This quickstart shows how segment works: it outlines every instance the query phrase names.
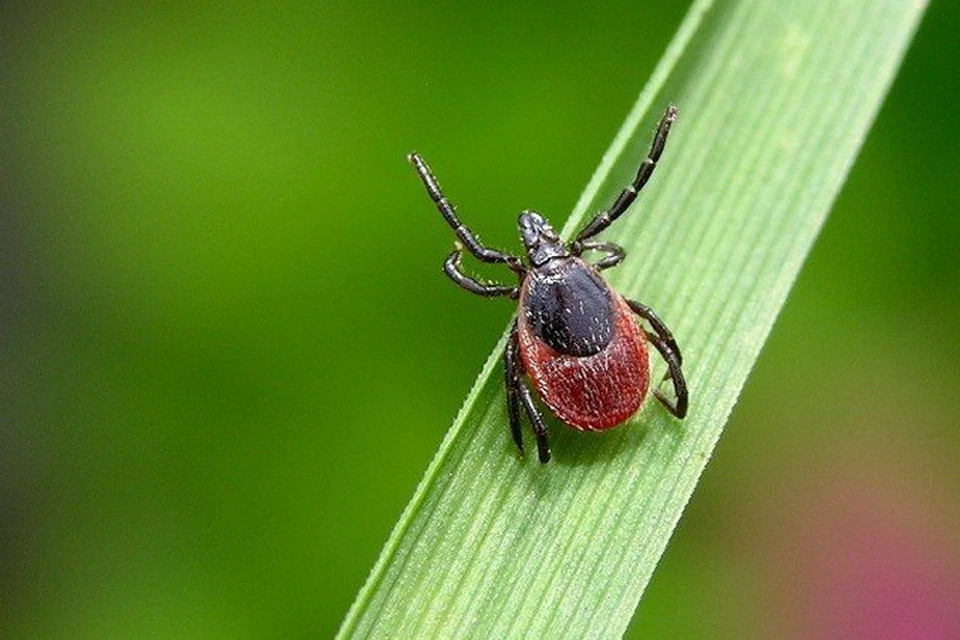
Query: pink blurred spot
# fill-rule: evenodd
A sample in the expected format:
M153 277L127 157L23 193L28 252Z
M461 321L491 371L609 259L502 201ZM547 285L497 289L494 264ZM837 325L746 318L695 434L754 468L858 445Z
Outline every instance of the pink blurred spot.
M897 478L873 468L877 475L867 480L850 478L848 470L830 469L836 472L828 486L813 488L784 520L795 525L791 531L781 532L775 545L785 564L781 565L783 584L782 602L789 618L787 634L802 638L939 639L960 639L960 572L957 560L957 540L922 494L912 494L900 486L891 486L888 480Z

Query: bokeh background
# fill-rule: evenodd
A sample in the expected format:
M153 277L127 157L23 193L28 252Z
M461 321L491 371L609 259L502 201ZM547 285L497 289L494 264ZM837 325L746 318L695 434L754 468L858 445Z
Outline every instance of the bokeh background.
M514 215L532 205L562 222L682 18L686 1L513 4L306 2L275 7L262 3L88 3L4 2L0 7L0 400L0 635L7 637L307 638L332 636L506 321L510 305L464 295L439 273L452 236L430 206L403 156L415 147L429 158L463 214L494 246L515 247ZM960 120L957 116L960 2L934 1L883 111L764 351L707 472L630 628L634 637L960 637L960 337Z

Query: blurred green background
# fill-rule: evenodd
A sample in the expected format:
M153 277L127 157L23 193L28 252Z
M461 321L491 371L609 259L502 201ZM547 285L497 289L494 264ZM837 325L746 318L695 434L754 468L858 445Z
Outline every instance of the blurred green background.
M476 299L454 288L438 269L453 241L403 157L415 147L430 160L461 212L493 246L516 247L515 215L534 206L562 223L687 9L685 1L644 2L453 5L316 2L269 7L256 3L3 3L0 7L0 199L0 398L0 634L4 637L327 637L335 630L509 316L509 303ZM879 119L780 320L630 630L631 636L688 637L960 637L960 337L960 120L957 116L960 2L934 1Z

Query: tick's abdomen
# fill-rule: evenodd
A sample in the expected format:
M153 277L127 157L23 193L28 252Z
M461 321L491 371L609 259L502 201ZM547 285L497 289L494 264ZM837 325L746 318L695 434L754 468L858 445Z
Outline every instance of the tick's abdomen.
M532 271L524 282L521 291L518 325L519 351L525 368L544 403L563 421L579 430L604 430L623 423L639 409L647 392L649 383L649 364L645 338L624 300L609 288L591 268L577 258L561 260L555 268Z

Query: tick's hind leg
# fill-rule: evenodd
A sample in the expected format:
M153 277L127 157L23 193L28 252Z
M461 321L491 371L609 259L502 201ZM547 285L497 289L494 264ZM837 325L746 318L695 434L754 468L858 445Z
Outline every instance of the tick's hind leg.
M550 461L551 457L551 453L547 435L547 431L540 413L535 405L530 392L522 380L519 384L519 391L521 400L531 421L531 425L537 439L538 453L539 461L544 464Z
M522 454L524 450L522 435L518 388L520 384L517 359L517 344L516 337L517 333L516 322L514 322L506 345L504 357L505 379L508 413L511 432L514 441Z
M656 348L668 365L668 375L672 380L676 398L676 402L672 402L658 389L653 393L669 412L681 419L686 416L688 405L688 392L686 382L681 369L682 357L680 350L671 332L655 312L648 306L632 300L626 300L629 307L639 316L648 322L654 331L644 331L651 344Z
M648 306L636 301L626 300L629 307L639 316L647 321L656 333L664 342L676 356L678 363L682 364L682 356L679 348L671 332L655 312Z
M505 350L505 367L507 402L511 433L522 455L523 449L520 409L521 403L531 423L532 429L537 439L538 456L540 463L546 463L551 459L551 454L546 429L541 415L534 402L529 390L521 378L522 372L522 365L518 356L518 342L516 321L514 321Z
M679 419L683 419L686 415L688 406L688 392L679 357L662 337L654 333L645 331L647 338L657 349L668 365L668 374L672 380L676 398L675 402L671 402L659 389L654 390L654 394L667 410Z

